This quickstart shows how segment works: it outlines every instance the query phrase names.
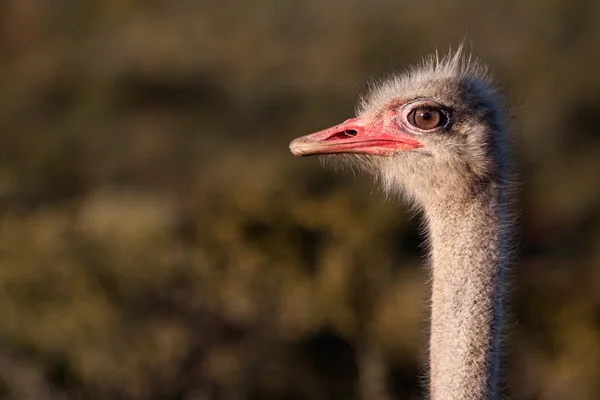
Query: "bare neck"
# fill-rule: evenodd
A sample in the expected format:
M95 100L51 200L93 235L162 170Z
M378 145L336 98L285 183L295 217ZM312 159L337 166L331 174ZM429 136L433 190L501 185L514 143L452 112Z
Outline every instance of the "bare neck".
M432 400L492 400L497 398L497 388L503 289L504 282L505 236L501 229L503 214L497 188L469 199L445 201L443 205L426 207L425 212L429 225L429 239L431 248L432 284L430 351L430 395Z

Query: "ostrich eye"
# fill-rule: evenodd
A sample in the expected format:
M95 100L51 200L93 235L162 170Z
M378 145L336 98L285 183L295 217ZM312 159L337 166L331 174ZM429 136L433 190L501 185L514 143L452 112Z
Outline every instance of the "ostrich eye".
M409 113L407 117L408 122L415 127L421 130L431 130L444 125L446 122L446 115L441 111L436 109L428 108L416 108Z

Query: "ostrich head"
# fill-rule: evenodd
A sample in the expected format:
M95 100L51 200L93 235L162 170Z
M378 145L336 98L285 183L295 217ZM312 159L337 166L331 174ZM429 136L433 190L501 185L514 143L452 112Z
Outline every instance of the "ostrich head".
M396 75L372 86L369 92L359 101L357 117L330 128L293 140L290 145L292 153L299 156L326 154L334 159L369 172L376 176L387 190L400 192L407 195L422 205L434 201L445 201L449 195L459 199L475 194L490 183L497 183L503 157L499 153L502 149L501 110L485 68L469 59L465 60L460 50L440 60L435 55L405 74Z

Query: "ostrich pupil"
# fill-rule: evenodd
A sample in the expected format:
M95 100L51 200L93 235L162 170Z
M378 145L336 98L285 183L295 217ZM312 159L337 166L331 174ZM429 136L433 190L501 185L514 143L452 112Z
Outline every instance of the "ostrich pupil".
M415 124L419 129L427 130L435 128L440 124L441 120L441 116L438 111L422 110L418 110L416 114Z

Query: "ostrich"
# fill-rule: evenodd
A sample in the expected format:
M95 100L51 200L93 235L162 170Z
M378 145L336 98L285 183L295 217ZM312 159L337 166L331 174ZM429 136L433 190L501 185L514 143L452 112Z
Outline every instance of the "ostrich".
M371 86L369 93L358 102L357 116L331 128L292 140L290 151L297 156L324 155L335 162L358 168L374 176L388 193L397 194L423 212L431 267L431 286L429 352L429 396L434 400L496 399L498 395L499 352L506 267L509 249L508 196L509 190L503 113L486 68L469 58L462 57L462 45L458 51L440 59L435 54L417 67Z

